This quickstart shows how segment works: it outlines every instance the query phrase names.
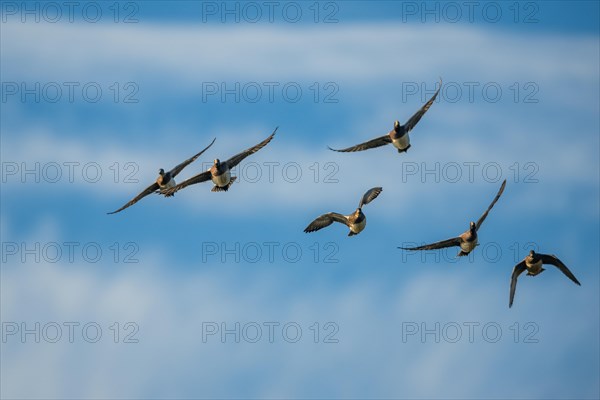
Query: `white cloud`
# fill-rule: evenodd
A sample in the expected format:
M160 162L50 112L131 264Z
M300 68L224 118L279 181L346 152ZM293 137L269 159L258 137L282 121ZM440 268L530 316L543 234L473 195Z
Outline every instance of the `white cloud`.
M12 257L2 268L2 322L49 323L79 322L74 343L68 343L66 328L59 343L33 343L31 335L24 344L15 335L2 344L2 396L13 398L229 397L347 397L351 396L410 397L482 397L496 380L511 380L521 376L522 369L549 367L558 368L583 346L597 346L598 284L589 280L580 289L553 270L535 278L521 278L516 306L507 309L508 269L501 283L494 279L482 279L486 266L452 265L402 264L404 278L391 286L380 279L382 274L391 273L379 263L377 272L334 285L317 278L318 270L309 268L306 273L315 274L314 280L299 286L292 281L278 279L279 273L258 268L244 272L245 266L204 264L201 269L183 264L173 264L165 251L154 251L144 264L91 264L83 262L35 263L22 264ZM238 320L242 327L249 322L299 323L303 331L300 343L286 343L277 329L274 343L269 343L266 327L259 343L234 342L232 336L223 344L217 334L202 342L202 322L225 322L230 329ZM403 340L402 323L425 323L430 330L439 322L441 327L452 322L462 327L462 339L450 344L439 331L440 344L431 333L423 343L420 332ZM531 320L539 327L538 344L514 343L513 323L522 325ZM533 382L515 386L509 385L496 388L495 394L510 398L528 393L535 398L546 390ZM129 320L139 325L138 344L113 343L113 322L121 323L120 342L124 337L123 324ZM104 333L98 344L83 341L80 327L87 322L98 322ZM58 240L62 235L47 221L31 232L32 240ZM497 324L502 330L501 341L492 344L485 339L482 328L487 323ZM337 344L323 344L328 320L338 324ZM592 382L582 381L576 385L582 397L597 390ZM553 390L573 390L572 383L565 380L551 383ZM313 343L313 322L320 322L319 344ZM470 344L467 323L478 323ZM516 361L522 368L510 368ZM9 231L5 240L14 239Z
M476 79L507 80L516 75L543 80L577 80L583 77L591 78L597 84L597 62L580 62L598 51L597 37L578 37L574 39L553 35L529 35L525 46L521 34L484 30L471 26L427 26L380 24L339 24L335 26L307 27L244 26L239 27L179 26L142 23L134 25L31 24L9 23L3 25L2 45L5 58L13 61L5 66L6 78L67 79L105 76L113 74L139 76L140 70L167 76L170 81L178 78L186 87L207 80L235 76L239 79L319 79L323 77L363 82L401 77L421 82L424 78L435 79L449 70L459 71ZM41 64L46 67L42 70L36 67Z
M434 200L442 185L446 196L457 201L467 196L484 193L491 198L497 171L508 180L513 203L520 205L523 212L544 209L552 213L568 206L580 189L592 190L597 185L598 173L589 167L598 164L597 155L591 146L579 141L566 142L557 153L553 142L541 141L535 145L535 151L523 146L508 146L526 136L527 132L513 131L498 138L482 137L475 132L463 132L457 135L441 131L439 122L445 112L440 108L428 116L427 127L413 133L413 148L406 154L398 155L391 146L362 153L340 154L300 141L295 132L282 129L267 147L244 161L237 170L238 180L228 193L210 193L211 182L188 187L173 199L143 199L145 203L168 201L195 213L204 213L205 207L211 204L228 208L232 214L268 209L284 209L292 212L301 206L316 211L321 208L339 208L341 212L351 212L362 193L371 186L384 186L385 195L377 200L378 208L392 212L399 202L410 209ZM16 166L16 175L6 175L4 184L10 185L11 193L44 193L58 188L73 193L100 196L114 208L127 201L156 179L158 168L170 168L209 143L210 137L201 142L195 138L196 150L184 143L159 150L147 142L135 147L121 147L114 137L93 145L85 140L61 138L58 133L45 130L10 135L3 139L3 169ZM208 168L214 158L226 158L262 140L269 132L268 128L254 129L240 141L229 128L215 130L217 141L201 158L186 168L178 178L178 183ZM577 211L591 216L598 215L594 198L577 200L583 202ZM356 135L330 138L339 145L349 145L369 137ZM38 163L40 184L36 184L34 175L22 175L24 168L32 169ZM242 209L236 207L240 198L261 199L248 204ZM559 183L564 190L548 198L547 191ZM75 163L73 175L74 183L70 183L69 163ZM60 168L61 178L53 184L57 164ZM136 182L125 182L129 172ZM94 183L98 169L103 176ZM524 183L527 176L538 183ZM489 150L502 146L502 151ZM362 119L357 125L367 125Z
M8 62L3 64L5 79L56 80L93 80L149 74L165 76L164 82L180 84L182 89L198 92L198 83L210 79L262 80L341 79L348 94L342 105L349 110L339 132L325 132L319 147L301 140L303 128L282 126L274 142L245 163L259 163L263 177L255 185L240 180L233 189L243 196L262 200L247 205L253 208L326 204L336 204L342 185L314 184L314 164L318 163L322 179L326 177L325 163L334 162L340 170L334 175L344 186L344 195L356 199L367 186L383 185L387 194L380 199L390 207L400 199L409 206L438 191L437 184L420 185L423 176L430 184L432 176L424 176L423 169L450 162L459 163L463 177L469 171L463 162L499 163L504 177L514 178L513 165L517 162L521 180L529 171L524 164L532 161L539 169L535 176L545 186L559 184L571 187L547 199L546 190L520 192L519 202L527 209L543 207L556 211L569 203L575 188L596 187L598 158L597 124L567 134L571 116L542 119L558 105L567 104L570 111L585 109L587 116L597 112L598 100L590 88L598 89L597 60L587 56L598 49L597 37L578 37L577 41L551 35L530 35L525 46L521 36L499 31L485 31L472 26L437 26L341 24L333 27L300 28L252 27L178 26L140 23L135 26L111 25L3 24L2 48ZM188 156L182 149L205 146L194 137L194 147L187 141L156 149L150 143L124 144L108 131L104 140L64 139L61 132L48 128L31 128L23 118L23 129L4 129L2 153L4 161L55 161L100 162L104 177L95 185L79 178L80 185L68 187L115 199L114 205L127 201L155 179L158 167L168 168ZM324 144L344 147L387 132L394 119L407 119L421 102L416 97L404 103L392 92L363 99L369 112L355 112L358 103L351 95L384 81L434 81L438 75L446 76L447 81L501 81L505 90L515 81L535 80L540 86L540 103L515 108L522 114L513 117L514 105L436 103L414 133L413 150L399 157L391 147L360 154L335 154L325 149ZM206 141L217 135L217 141L201 161L224 158L262 139L273 128L269 126L243 127L250 133L240 140L235 127L222 122L222 129L214 129ZM207 202L217 201L233 210L232 196L211 195L208 183L182 191L177 202L200 213ZM120 179L125 177L124 163L135 162L139 184L115 184L113 165L117 161L122 169ZM281 167L293 161L301 165L303 177L297 184L283 178ZM411 162L421 170L401 185L391 185ZM268 184L268 168L263 162L280 162L275 171L276 184ZM182 179L198 172L203 165L198 161L181 174ZM153 137L171 137L173 130L190 130L175 124L168 131L154 133ZM448 188L449 196L459 196L464 179ZM590 215L598 215L593 201L582 208ZM12 190L29 190L31 186L16 186ZM479 169L479 184L485 181Z
M111 74L139 76L140 71L166 76L165 82L177 82L189 90L198 90L197 84L207 79L327 79L341 79L349 93L380 81L428 81L447 74L447 82L455 80L502 81L506 90L513 81L536 80L543 95L540 104L519 106L517 110L532 110L516 118L506 114L515 108L487 103L466 104L436 103L414 133L412 151L399 157L391 147L362 154L335 154L325 149L324 144L344 147L387 132L394 119L407 119L421 102L417 98L395 102L393 93L372 95L365 106L373 113L355 113L356 99L345 98L343 106L350 107L339 132L325 132L318 148L301 140L303 128L282 126L274 142L245 163L259 163L263 177L255 185L240 180L233 189L261 202L253 202L252 207L268 207L335 204L341 185L314 184L315 162L321 167L320 181L336 166L325 171L325 164L332 161L340 170L334 175L344 186L344 196L355 198L369 185L383 185L387 194L380 200L390 206L400 198L409 205L439 190L435 184L421 185L423 176L430 184L433 176L423 175L423 169L456 161L464 177L469 170L463 162L499 163L503 175L515 181L512 167L517 162L521 180L529 171L524 164L532 161L539 170L534 177L544 184L595 186L599 177L594 165L598 165L596 126L565 134L571 117L541 118L536 113L550 113L555 104L570 103L571 109L590 108L590 113L597 112L597 96L576 93L583 88L598 87L597 61L586 56L598 49L598 38L578 38L577 42L551 35L530 35L525 46L521 36L499 31L486 31L470 26L436 26L340 24L333 27L300 28L254 27L177 26L139 23L134 26L112 25L10 24L3 26L2 45L7 61L3 66L6 79L31 79L36 80L110 79ZM168 168L188 156L181 149L205 146L194 137L194 147L185 142L157 149L149 143L126 146L108 131L103 141L63 138L61 132L46 128L30 128L24 118L22 130L4 129L2 151L4 160L100 162L104 177L95 185L81 179L76 188L113 198L125 202L155 179L158 167ZM198 172L206 159L224 158L257 142L273 128L269 126L243 127L250 133L240 140L235 127L223 122L222 129L213 130L206 141L218 135L216 145L181 175L182 179ZM556 211L570 201L567 189L548 200L544 190L521 195L520 202L528 208L543 206ZM178 203L202 213L204 200L213 201L208 183L182 191ZM139 184L115 184L113 165L117 161L122 169L119 179L132 169L124 170L126 161L137 164ZM303 177L297 184L283 178L281 167L293 161L301 165ZM411 162L421 170L400 185L390 185ZM261 163L273 161L281 163L275 170L276 185L268 184L268 167ZM190 130L176 125L152 137L170 137L173 130ZM231 206L232 196L219 196L220 205ZM590 215L598 214L593 203L585 208ZM458 195L460 185L450 185ZM485 181L478 170L480 184ZM17 185L13 190L28 189ZM245 172L254 173L252 165ZM49 43L64 43L57 47Z
M577 317L580 334L574 336L567 326L548 336L558 309L553 307L568 296L571 307L586 308L598 293L566 291L562 279L521 286L517 306L524 309L543 295L546 305L543 310L537 310L534 320L541 328L539 345L513 344L509 326L527 314L507 314L504 288L501 299L497 297L499 284L460 276L425 272L399 283L394 293L379 290L374 281L355 281L339 286L335 290L310 283L305 290L289 289L286 296L272 301L280 283L261 272L243 284L234 276L217 271L187 271L184 266L158 267L158 260L149 265L128 268L108 277L100 272L105 265L6 265L2 273L2 321L27 321L30 328L34 322L95 321L101 325L104 335L98 344L85 343L78 335L75 343L30 343L21 344L13 336L3 346L2 397L19 398L94 398L183 396L234 397L346 396L375 394L382 397L405 396L479 396L486 393L486 380L495 375L500 379L514 378L518 371L511 371L503 354L535 349L533 355L559 366L571 357L570 352L583 341L593 340L593 317L585 324ZM277 330L276 343L268 344L266 330L259 344L223 342L216 336L209 337L208 343L202 343L202 321L227 322L230 329L235 321L246 322L298 322L304 331L302 341L296 344L285 343ZM464 328L460 343L434 343L432 334L427 343L421 343L419 334L402 343L401 322L426 322L430 330L437 321L443 324L456 321ZM314 344L310 326L315 322L335 321L339 326L338 344ZM116 322L134 321L139 325L138 344L115 344L109 326ZM481 336L481 326L488 322L499 323L505 334L498 344L487 343ZM474 343L468 343L464 322L479 322ZM562 342L553 359L542 356L557 340ZM508 386L500 390L503 396L514 396L524 393ZM562 300L550 297L560 287ZM534 395L543 389L525 386ZM258 372L257 382L245 381ZM538 365L533 357L525 366ZM582 393L593 389L583 386Z

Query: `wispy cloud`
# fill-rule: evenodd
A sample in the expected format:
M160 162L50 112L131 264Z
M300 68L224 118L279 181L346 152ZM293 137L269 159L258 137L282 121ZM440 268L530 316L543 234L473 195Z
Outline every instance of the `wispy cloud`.
M2 44L5 59L12 60L4 65L5 78L66 79L119 75L139 76L140 72L168 76L170 81L179 80L184 87L193 87L207 78L229 78L234 74L240 79L319 79L323 77L364 82L399 77L421 81L426 77L433 79L449 70L459 70L468 76L494 80L511 79L514 75L546 80L559 79L574 80L584 77L597 77L597 62L580 62L596 54L598 47L597 37L571 39L567 37L548 34L541 35L529 34L525 45L522 34L483 30L471 25L439 26L383 24L338 24L328 27L276 27L254 26L227 27L157 24L111 25L53 24L35 24L4 23ZM41 63L46 67L42 70L36 67Z
M374 395L378 397L484 397L495 380L516 380L523 368L531 368L553 343L561 342L551 359L546 358L552 369L568 361L581 341L591 342L598 329L593 317L584 321L556 306L562 301L551 293L567 292L563 280L521 281L518 309L506 310L507 288L488 281L481 282L474 274L426 270L397 282L393 290L384 288L378 279L345 282L333 291L316 281L302 288L282 284L274 275L255 271L251 280L239 268L236 274L208 264L200 270L168 266L169 255L159 250L143 265L126 265L113 274L102 273L109 265L46 263L22 265L10 261L2 267L2 322L25 321L30 330L34 324L80 322L74 342L69 344L66 328L59 343L49 343L43 335L40 343L34 343L32 334L22 344L19 335L11 335L3 345L2 396L22 398L53 397L69 398L126 397L232 397L243 396L267 398L295 396L305 397ZM278 329L274 343L269 343L266 329L259 343L251 343L243 336L238 344L231 333L223 343L219 333L203 341L203 322L225 322L230 330L236 322L261 324L272 321L282 325L293 321L304 329L300 343L286 343ZM138 343L114 343L113 322L134 322L139 328ZM570 301L572 307L596 314L597 287L593 290L576 291ZM540 393L540 387L533 382L520 387L501 386L496 393L509 397ZM103 327L102 341L88 344L80 335L81 325L92 321ZM514 323L519 323L519 335L527 334L522 325L531 320L539 331L533 336L539 343L525 343L522 336L515 342ZM30 237L56 241L62 234L42 225ZM335 322L337 343L323 343L324 323ZM582 398L594 393L594 383L580 378L577 392ZM501 338L494 343L482 330L486 323L502 329ZM451 342L448 324L457 324L463 330L457 343ZM549 383L554 390L572 389L568 381ZM405 324L419 327L419 333L406 335ZM321 336L314 344L313 323L318 322ZM248 378L259 372L271 379L256 381ZM276 301L268 294L283 290L286 294ZM565 323L556 328L554 322L559 312ZM69 377L81 375L87 378L70 381ZM543 297L545 308L534 306ZM421 329L430 329L423 340ZM378 382L374 393L369 383ZM535 318L527 311L536 308ZM509 368L517 362L521 369ZM442 326L435 334L435 324ZM504 356L509 350L514 358ZM492 328L490 338L497 336Z

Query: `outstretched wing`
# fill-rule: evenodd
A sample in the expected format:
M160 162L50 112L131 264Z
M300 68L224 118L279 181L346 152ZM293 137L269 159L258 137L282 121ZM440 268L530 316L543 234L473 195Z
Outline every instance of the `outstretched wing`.
M159 185L155 181L155 183L151 185L148 187L134 198L123 206L117 210L107 213L108 214L114 214L119 212L129 207L134 204L140 200L144 197L154 192L159 189Z
M330 150L338 152L348 152L363 151L369 149L383 146L388 144L392 142L392 141L389 135L385 135L357 145L348 148L342 149L334 149L328 146Z
M244 159L250 155L257 152L264 147L271 141L275 134L278 129L277 126L270 136L258 144L234 156L227 160L227 164L230 169L234 167L240 163Z
M378 197L378 196L382 191L382 187L375 187L370 189L362 196L362 197L359 203L359 204L358 208L362 208L362 206L367 204L371 202L373 200Z
M560 259L553 255L538 254L543 264L550 264L555 266L559 269L571 280L578 285L582 285L580 283L573 274Z
M431 106L435 100L439 93L442 86L442 81L440 77L440 86L430 100L417 111L404 125L405 131L408 132L414 128L414 127L428 110Z
M461 240L460 236L453 238L434 243L426 245L411 248L397 247L404 250L427 250L438 249L456 246L460 246Z
M520 274L524 272L526 269L526 265L525 260L524 260L517 264L516 264L514 268L511 276L510 291L509 304L509 308L512 307L513 302L516 289L517 280Z
M211 179L211 174L210 169L206 171L198 174L188 179L165 191L164 194L169 196L182 189L190 185L191 185L207 181Z
M215 137L212 142L205 148L201 151L192 157L186 160L175 167L170 171L171 177L175 177L187 166L194 161L201 155L209 148L212 146L216 139Z
M348 221L345 216L341 214L333 212L331 212L320 216L313 221L306 227L304 231L305 233L312 232L319 230L332 224L334 221L342 223L348 226Z
M488 208L482 215L479 219L476 224L476 230L478 230L483 222L486 218L490 210L491 210L502 194L506 185L506 178L502 183L501 187L496 196Z

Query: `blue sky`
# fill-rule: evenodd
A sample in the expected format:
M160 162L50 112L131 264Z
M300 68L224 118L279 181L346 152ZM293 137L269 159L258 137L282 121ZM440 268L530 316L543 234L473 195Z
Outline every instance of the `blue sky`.
M600 397L599 116L600 52L597 2L480 2L470 21L464 2L277 2L271 23L266 2L226 3L235 13L222 16L224 2L188 2L173 5L160 2L82 3L72 13L59 2L60 18L47 3L3 2L0 33L2 95L0 117L2 176L0 232L2 236L0 393L3 398L594 398ZM267 137L279 125L274 141L238 166L238 180L227 193L211 193L209 183L191 186L170 200L151 195L118 215L108 215L154 181L159 168L168 169L218 139L204 155L180 174L178 182L207 168L214 158L227 158ZM397 119L404 123L435 91L439 76L444 80L441 95L411 134L412 149L400 155L390 146L353 154L333 153L326 148L350 146L386 133ZM407 243L423 244L456 236L482 215L504 178L508 187L480 230L480 245L469 258L455 259L455 250L414 254L396 248ZM507 308L511 268L533 247L561 258L583 285L577 287L552 266L538 277L520 277L513 308ZM328 211L352 213L362 193L373 186L383 186L382 195L363 209L369 221L361 235L347 238L347 229L337 224L309 235L301 232L312 219Z

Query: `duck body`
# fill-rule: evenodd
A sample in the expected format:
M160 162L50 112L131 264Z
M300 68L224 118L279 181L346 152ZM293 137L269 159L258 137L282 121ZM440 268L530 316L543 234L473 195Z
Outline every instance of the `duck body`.
M175 179L174 178L170 171L166 172L162 169L160 169L158 178L157 178L156 182L158 185L158 189L157 193L165 196L166 197L170 197L174 196L174 193L167 193L168 190L176 185Z
M396 120L394 129L389 133L391 140L393 146L400 152L405 152L411 147L410 142L409 135L404 126L400 125Z
M364 230L366 226L366 217L364 213L363 214L361 209L357 209L354 213L346 217L348 220L348 226L350 230L347 236L352 236L357 234Z
M157 177L156 182L158 184L159 188L159 193L163 195L165 191L175 186L175 181L171 173L169 172L165 172L162 168L159 172L159 176ZM168 198L169 196L165 194Z
M467 256L470 252L474 250L478 243L477 233L472 224L469 230L464 233L459 237L461 238L460 245L461 250L457 256Z
M525 265L527 269L527 276L535 276L539 274L545 270L542 266L543 266L543 262L541 258L537 254L533 253L532 255L531 253L525 257Z
M232 180L231 171L227 163L228 162L220 162L217 158L210 170L211 175L211 179L214 184L215 185L211 191L227 191L231 185L235 180L235 176Z

